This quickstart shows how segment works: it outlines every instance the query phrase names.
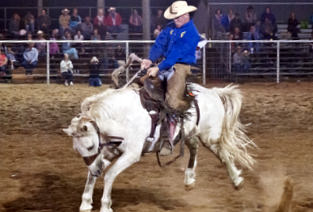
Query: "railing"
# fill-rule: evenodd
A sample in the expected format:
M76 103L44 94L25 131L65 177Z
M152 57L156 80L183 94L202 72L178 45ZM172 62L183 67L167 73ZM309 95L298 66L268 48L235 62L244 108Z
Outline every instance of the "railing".
M265 80L274 79L278 84L283 76L306 77L313 74L313 40L256 40L252 41L248 40L209 40L201 51L201 55L198 59L198 70L195 71L197 76L201 79L201 83L206 84L206 79L235 81L249 77L256 79L259 77L270 77ZM54 55L50 54L50 43L57 43L61 49L62 43L71 43L74 48L78 49L80 58L72 61L78 70L74 75L85 77L89 77L89 71L87 66L92 56L96 56L101 59L102 57L107 60L118 60L114 54L117 48L121 48L125 53L125 57L119 59L126 59L129 54L133 52L142 57L154 41L148 40L137 41L129 40L82 41L64 40L47 40L43 41L37 40L28 41L24 40L22 41L2 40L0 44L13 47L21 47L26 44L31 42L36 43L46 43L45 53L41 60L41 69L46 72L40 72L40 75L46 78L46 83L50 85L51 77L59 77L59 64L63 57L62 53ZM235 64L234 56L237 51L243 55L245 60L249 64ZM109 76L114 67L104 66L102 70L102 76ZM127 82L138 68L140 64L137 64L137 69L131 70L127 70L124 76ZM241 51L236 49L240 45Z

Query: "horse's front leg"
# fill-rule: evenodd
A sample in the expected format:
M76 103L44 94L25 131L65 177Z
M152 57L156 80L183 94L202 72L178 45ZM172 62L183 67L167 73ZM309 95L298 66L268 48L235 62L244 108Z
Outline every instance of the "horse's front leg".
M82 201L80 207L80 212L91 212L92 208L92 204L93 202L92 198L93 194L94 186L97 178L90 173L90 171L88 171L88 174L86 183L82 197Z
M190 156L188 166L185 171L185 181L184 179L185 189L187 190L191 190L195 186L196 176L195 170L197 165L197 161L198 145L198 141L199 141L197 137L193 137L186 142L186 144L190 152Z
M125 153L117 159L117 160L113 165L106 173L104 177L104 188L103 195L101 201L101 208L100 212L112 212L111 205L112 204L111 197L112 186L115 179L120 173L136 162L139 161L140 157L140 151L136 153L129 154Z

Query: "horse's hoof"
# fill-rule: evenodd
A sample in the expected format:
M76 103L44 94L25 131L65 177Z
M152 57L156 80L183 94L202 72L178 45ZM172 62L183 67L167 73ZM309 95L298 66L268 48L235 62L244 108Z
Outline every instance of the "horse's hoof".
M188 191L192 190L195 186L195 183L190 183L192 184L187 184L189 185L185 184L185 190Z

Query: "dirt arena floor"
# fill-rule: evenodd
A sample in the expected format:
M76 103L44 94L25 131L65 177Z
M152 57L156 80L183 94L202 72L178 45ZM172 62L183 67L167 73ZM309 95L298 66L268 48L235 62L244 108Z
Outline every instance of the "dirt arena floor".
M192 191L185 191L183 182L184 176L183 170L186 165L187 156L166 168L159 168L154 154L144 156L141 160L118 177L112 190L113 208L116 212L156 212L160 211L181 212L275 212L284 187L285 179L289 178L293 186L293 195L291 206L293 212L313 212L313 84L305 81L300 83L249 83L240 85L244 98L241 119L243 123L250 123L248 134L260 148L254 151L257 163L253 171L244 170L245 182L241 190L234 189L223 165L212 153L203 147L200 147L196 186ZM72 87L65 87L61 85L22 85L0 84L0 211L15 212L78 212L85 181L87 170L81 158L73 151L71 138L66 136L62 131L79 111L81 101L86 97L99 92L107 88L91 88L86 85L76 85ZM102 177L96 184L94 199L94 210L99 211L103 185ZM219 88L225 84L216 84Z

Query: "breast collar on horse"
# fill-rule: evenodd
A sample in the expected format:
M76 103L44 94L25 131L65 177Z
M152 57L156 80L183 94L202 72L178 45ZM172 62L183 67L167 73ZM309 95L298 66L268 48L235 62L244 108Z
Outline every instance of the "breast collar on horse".
M103 147L108 146L113 146L111 147L116 148L123 142L124 138L123 137L115 136L110 136L106 135L105 138L110 141L109 142L103 143L101 141L101 133L99 128L95 121L92 121L91 119L90 123L92 124L96 131L98 136L98 141L99 145L98 146L98 152L95 154L87 157L83 157L83 159L87 166L91 165L93 162L98 156L101 152L103 148Z

